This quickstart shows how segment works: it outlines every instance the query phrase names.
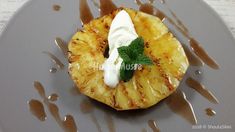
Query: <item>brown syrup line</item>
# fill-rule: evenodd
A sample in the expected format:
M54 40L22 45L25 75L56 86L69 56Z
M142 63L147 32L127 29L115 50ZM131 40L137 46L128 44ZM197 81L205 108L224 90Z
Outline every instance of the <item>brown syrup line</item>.
M80 12L79 10L80 14L80 19L82 23L82 25L89 23L90 21L94 19L94 18L88 5L87 0L79 0L79 8Z
M95 125L97 129L98 132L102 132L101 127L95 115L93 114L95 113L91 113L90 116L92 121Z
M111 115L107 113L105 113L105 119L108 126L109 132L116 132L115 124L114 123L113 119Z
M63 69L64 67L64 65L56 56L49 52L45 51L41 52L49 56L54 63L56 64L59 69Z
M100 16L103 16L108 14L117 9L117 6L111 1L113 0L99 0L100 2Z
M171 14L175 19L181 28L184 32L188 33L188 29L187 28L183 23L173 11L169 8L168 9Z
M169 8L166 2L164 1L166 0L160 0L161 3L165 5L166 5L167 8L171 15L173 16L177 23L180 28L186 33L188 33L188 29L179 18L174 12L171 8Z
M178 24L174 23L174 21L168 17L167 16L167 20L179 30L185 37L189 39L189 42L191 47L196 55L207 65L213 69L219 69L219 66L214 59L210 57L206 51L202 48L198 41L193 38L192 37L189 33L188 29L186 27L182 22L170 8L168 8L168 9L174 18L176 19L177 23Z
M59 49L63 52L64 55L67 59L68 53L68 47L64 40L60 39L62 38L56 37L55 42L55 43Z
M188 79L187 77L186 83L189 87L195 90L205 98L211 102L215 104L218 104L219 102L218 100L212 92L205 88L205 86L201 84L197 81L194 79L190 77Z
M179 90L178 90L173 93L167 98L166 99L166 103L171 110L175 113L179 115L184 118L192 124L197 124L197 120L192 106L190 102L187 99L185 93Z
M59 109L57 105L53 103L51 103L49 99L46 97L45 90L43 86L40 82L36 81L34 82L34 86L37 91L43 100L44 104L46 105L52 116L60 127L64 129L65 132L77 132L77 127L73 117L70 115L66 115L64 119L65 120L62 120L59 114Z
M149 14L154 15L158 17L163 21L166 19L170 23L187 38L189 39L190 45L196 55L206 64L210 67L214 69L219 69L219 65L210 57L200 45L198 41L197 41L193 38L191 36L187 30L185 32L185 25L184 27L182 30L182 28L179 24L183 25L182 21L180 24L177 20L178 23L175 23L174 20L169 17L161 11L152 5L150 4L143 4L141 3L140 7L140 11L142 11Z
M182 46L184 50L190 64L190 65L195 66L202 66L205 64L203 63L202 62L202 61L190 51L190 49L184 44L182 44Z
M157 125L156 121L152 120L149 120L148 123L149 127L151 128L153 132L160 132L160 130L158 126Z
M214 59L210 57L207 53L201 46L198 41L194 40L196 39L191 38L189 42L190 42L190 45L196 55L206 64L210 67L217 70L218 68L219 70L219 66L215 60L212 60Z

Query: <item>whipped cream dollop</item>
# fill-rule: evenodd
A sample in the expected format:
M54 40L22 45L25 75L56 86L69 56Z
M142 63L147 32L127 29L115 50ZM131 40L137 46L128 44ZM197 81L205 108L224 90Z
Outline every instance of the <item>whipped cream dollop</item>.
M111 24L110 30L108 36L109 54L109 58L104 62L103 66L104 76L104 80L105 84L112 88L116 87L119 82L120 78L120 70L122 61L123 61L118 52L118 48L122 46L126 46L130 45L130 43L138 37L137 33L136 32L132 21L128 13L124 10L122 10L116 15Z

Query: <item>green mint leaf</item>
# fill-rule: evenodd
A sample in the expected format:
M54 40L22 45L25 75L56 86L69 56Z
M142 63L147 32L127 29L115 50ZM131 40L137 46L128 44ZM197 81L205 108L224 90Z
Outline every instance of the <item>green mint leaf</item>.
M135 64L150 65L154 64L153 63L151 59L145 55L143 54L140 55L139 54L135 61Z
M134 74L134 70L130 68L129 69L127 65L131 65L129 62L129 64L123 61L121 65L120 72L120 79L124 81L129 81L132 77Z
M129 46L130 48L133 52L136 57L138 54L143 54L144 50L144 41L142 37L139 37L137 38L131 42L131 44Z
M129 81L132 77L134 75L135 67L134 69L135 64L148 65L152 65L153 63L151 59L145 55L144 54L144 40L140 37L136 38L138 39L133 40L129 46L123 46L118 48L118 51L119 55L123 60L122 65L121 63L120 74L120 79L124 81Z
M132 51L130 51L128 46L121 46L123 47L119 47L118 50L119 56L124 60L122 61L129 62L131 61L130 55L131 53L130 52Z

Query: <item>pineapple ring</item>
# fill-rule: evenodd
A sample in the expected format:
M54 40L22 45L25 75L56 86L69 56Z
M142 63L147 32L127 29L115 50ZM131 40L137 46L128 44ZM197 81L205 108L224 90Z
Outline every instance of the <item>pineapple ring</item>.
M108 87L104 82L104 74L100 67L104 62L106 58L105 59L104 53L108 45L107 39L110 26L113 19L118 12L123 9L117 9L108 15L93 20L89 23L84 25L84 28L73 36L68 46L69 50L68 58L70 63L69 68L69 72L73 80L78 87L81 93L82 93L117 110L143 109L152 106L168 96L175 91L184 75L189 65L188 61L181 44L179 42L169 31L167 27L163 24L159 18L141 12L126 8L123 8L127 11L131 18L135 27L137 34L143 38L145 42L145 46L144 53L154 61L154 65L149 66L145 66L140 70L136 70L132 79L127 82L120 81L118 85L114 88Z

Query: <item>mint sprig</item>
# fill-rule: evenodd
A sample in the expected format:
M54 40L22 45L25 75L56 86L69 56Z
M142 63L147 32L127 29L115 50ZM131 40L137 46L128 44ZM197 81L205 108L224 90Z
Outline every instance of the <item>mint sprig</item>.
M118 51L119 55L123 60L122 64L121 65L120 72L120 76L121 80L125 81L129 81L132 77L134 74L135 69L137 64L144 65L152 65L153 63L151 59L148 56L144 55L144 41L142 37L139 37L134 40L133 40L129 46L123 46L118 48Z

